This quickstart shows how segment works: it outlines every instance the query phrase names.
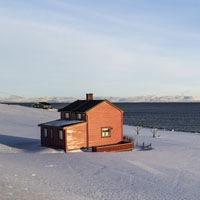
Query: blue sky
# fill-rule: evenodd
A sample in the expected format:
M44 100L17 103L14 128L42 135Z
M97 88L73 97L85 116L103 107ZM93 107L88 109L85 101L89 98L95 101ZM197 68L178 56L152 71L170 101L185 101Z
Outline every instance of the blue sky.
M61 96L83 96L87 92L92 92L98 96L120 96L124 97L146 95L179 95L200 96L199 83L200 67L200 13L200 2L196 0L106 0L97 1L92 0L0 0L0 64L1 68L0 79L0 95L7 93L27 97Z

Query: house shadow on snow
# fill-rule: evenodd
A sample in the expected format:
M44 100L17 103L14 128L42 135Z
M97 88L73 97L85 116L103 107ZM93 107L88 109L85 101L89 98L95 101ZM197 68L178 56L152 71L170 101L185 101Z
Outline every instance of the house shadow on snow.
M2 144L12 148L21 150L25 152L30 152L34 153L42 151L46 150L44 149L46 148L42 147L39 139L28 138L13 136L6 135L0 134L0 144ZM1 153L1 148L0 151Z
M139 145L140 144L136 144L135 149L139 150L140 151L149 151L155 149L153 148L151 143L147 144L146 145L143 141L143 143Z

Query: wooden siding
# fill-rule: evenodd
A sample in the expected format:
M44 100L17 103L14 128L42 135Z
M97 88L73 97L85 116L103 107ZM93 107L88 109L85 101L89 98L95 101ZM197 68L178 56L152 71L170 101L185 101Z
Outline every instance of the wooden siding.
M128 151L132 151L133 147L133 143L131 142L122 142L122 143L110 145L108 145L93 147L92 150L94 152L113 152Z
M67 151L71 150L78 149L85 147L86 147L86 123L80 123L82 124L73 125L65 128L66 136L66 145L65 150Z
M123 113L122 111L106 101L104 101L98 105L87 112L87 117L88 125L87 130L88 128L88 138L87 136L88 147L104 145L111 144L115 144L122 141L123 139ZM109 137L102 137L101 134L101 129L107 127L111 128L111 136Z

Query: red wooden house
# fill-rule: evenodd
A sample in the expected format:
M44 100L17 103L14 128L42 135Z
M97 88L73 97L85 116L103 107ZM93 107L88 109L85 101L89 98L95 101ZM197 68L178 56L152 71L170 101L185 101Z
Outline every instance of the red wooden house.
M87 94L86 100L78 100L74 102L59 110L61 115L60 119L53 121L47 122L39 125L41 128L41 142L42 146L45 146L63 149L67 151L83 148L87 148L92 147L106 145L115 144L119 143L123 141L123 111L108 101L106 100L93 100L93 94Z

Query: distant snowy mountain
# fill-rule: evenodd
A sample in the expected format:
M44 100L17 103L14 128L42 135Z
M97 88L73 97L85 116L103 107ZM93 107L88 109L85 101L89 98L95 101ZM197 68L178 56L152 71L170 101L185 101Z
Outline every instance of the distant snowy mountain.
M71 102L75 100L76 100L76 98L70 97L43 97L31 98L15 97L15 99L12 95L12 97L5 97L7 98L3 97L4 98L0 97L0 102L50 102L48 103L59 102L57 103L62 102Z
M200 102L200 97L186 96L165 96L147 95L149 96L145 96L125 97L115 97L107 96L109 97L103 96L97 96L93 98L97 99L106 99L112 102ZM0 97L0 102L36 102L43 101L52 103L55 102L61 103L64 102L72 102L78 99L83 99L84 97L83 98L65 97L50 97L30 98L24 98L19 96L11 95L13 96L5 97Z

